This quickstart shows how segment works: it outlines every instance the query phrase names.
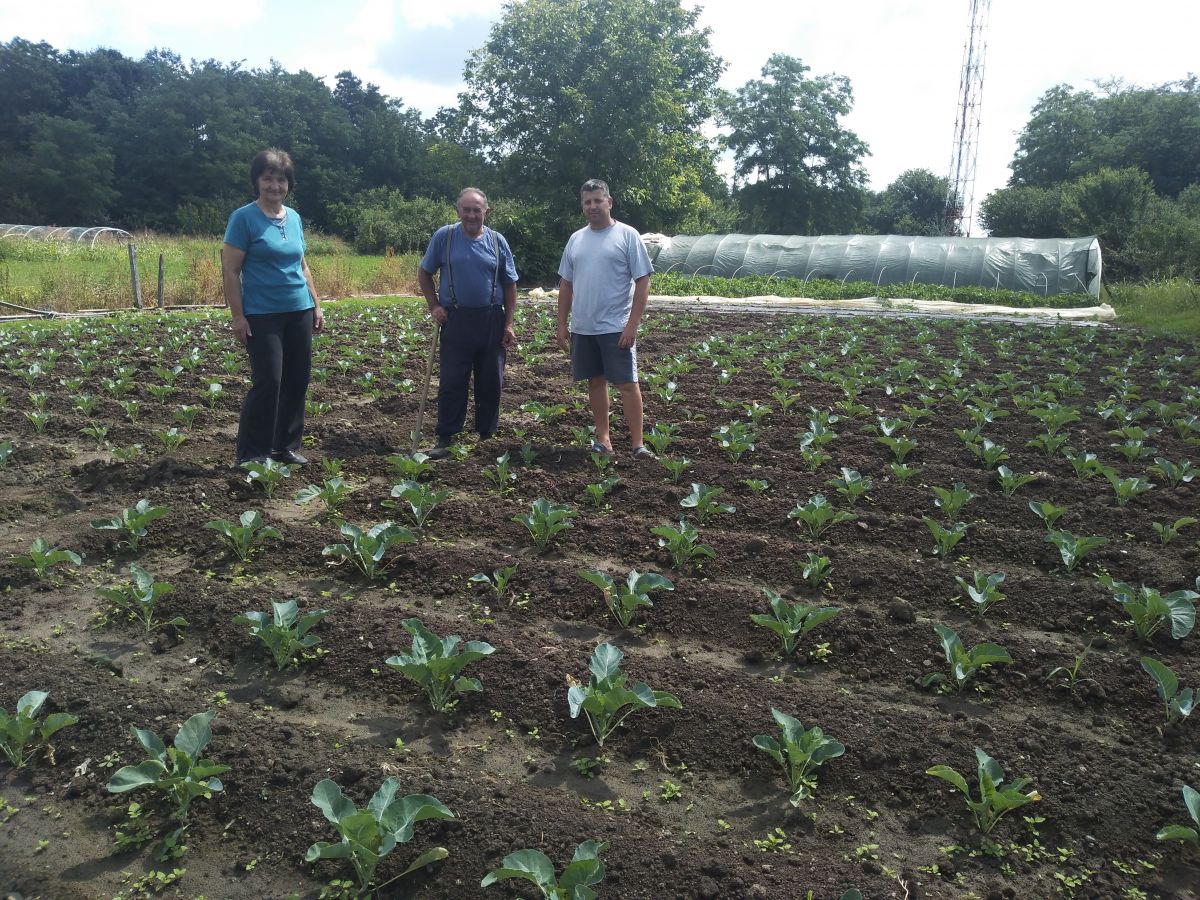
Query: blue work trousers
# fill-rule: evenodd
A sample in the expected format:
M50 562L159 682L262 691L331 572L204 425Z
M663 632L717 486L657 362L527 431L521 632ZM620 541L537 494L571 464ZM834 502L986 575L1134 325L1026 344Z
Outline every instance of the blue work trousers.
M506 357L506 351L502 344L505 322L505 311L503 305L496 304L486 307L460 307L447 310L449 319L441 332L437 435L440 443L447 443L465 427L469 384L473 375L475 430L482 436L489 436L497 431Z

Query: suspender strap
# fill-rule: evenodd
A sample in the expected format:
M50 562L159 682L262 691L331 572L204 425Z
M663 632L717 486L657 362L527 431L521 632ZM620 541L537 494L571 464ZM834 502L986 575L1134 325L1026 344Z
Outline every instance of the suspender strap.
M451 261L451 244L456 230L461 228L461 224L456 224L449 227L446 237L443 269L447 279L447 285L452 309L457 309L458 305L454 285L453 271ZM488 305L503 305L495 303L500 257L496 233L485 226L485 230L491 235L491 246L495 260Z

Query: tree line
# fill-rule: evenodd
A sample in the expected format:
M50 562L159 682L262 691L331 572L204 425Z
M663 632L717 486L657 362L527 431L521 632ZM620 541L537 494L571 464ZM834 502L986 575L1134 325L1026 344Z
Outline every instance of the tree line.
M451 204L460 186L478 184L492 197L492 224L507 234L528 278L551 275L564 239L579 223L576 189L587 177L605 177L615 189L620 217L642 231L940 234L947 181L926 169L910 169L881 192L866 189L867 143L843 124L854 103L851 83L843 75L816 75L797 57L773 54L756 77L732 92L717 87L725 64L713 51L695 10L677 0L531 0L509 5L482 45L467 56L459 102L427 118L345 70L331 86L309 73L192 60L158 49L135 61L114 50L65 51L19 38L0 44L0 221L40 224L103 224L201 234L220 233L230 211L248 199L247 162L262 146L283 146L298 162L294 204L311 226L342 236L363 252L421 250L431 231L452 217ZM1042 97L1022 135L1010 185L983 202L983 220L993 233L1039 236L1100 232L1119 275L1200 273L1200 164L1200 97L1193 79L1147 90L1109 84L1101 97L1059 86ZM723 152L733 163L732 184L718 170ZM707 124L716 124L719 138L704 137Z

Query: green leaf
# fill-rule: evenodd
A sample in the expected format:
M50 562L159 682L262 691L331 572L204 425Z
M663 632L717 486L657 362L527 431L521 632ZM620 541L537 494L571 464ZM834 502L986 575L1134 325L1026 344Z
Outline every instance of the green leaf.
M523 849L505 856L499 869L489 872L481 882L481 887L487 887L501 880L520 878L530 881L544 889L555 886L556 882L554 867L552 861L541 851L530 849Z
M357 808L352 801L344 796L339 785L330 779L323 779L314 788L310 801L321 810L328 821L336 825L342 820L357 813Z
M211 740L211 723L216 714L213 710L193 715L183 725L173 742L176 749L183 751L193 760L197 760Z
M127 766L120 769L114 774L107 784L107 791L114 793L122 793L142 787L155 784L167 774L167 767L157 760L145 760L136 766Z
M947 781L969 798L970 796L968 785L962 775L952 768L944 765L936 765L926 770L926 774L932 776L941 778Z

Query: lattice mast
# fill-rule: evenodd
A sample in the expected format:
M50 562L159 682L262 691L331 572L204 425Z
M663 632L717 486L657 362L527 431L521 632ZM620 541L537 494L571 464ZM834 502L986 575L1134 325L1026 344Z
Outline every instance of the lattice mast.
M944 211L944 229L947 234L970 234L974 216L974 193L980 124L986 42L985 33L991 0L970 0L970 21L968 34L965 44L958 96L959 100L954 129L953 147L948 176L948 186Z

